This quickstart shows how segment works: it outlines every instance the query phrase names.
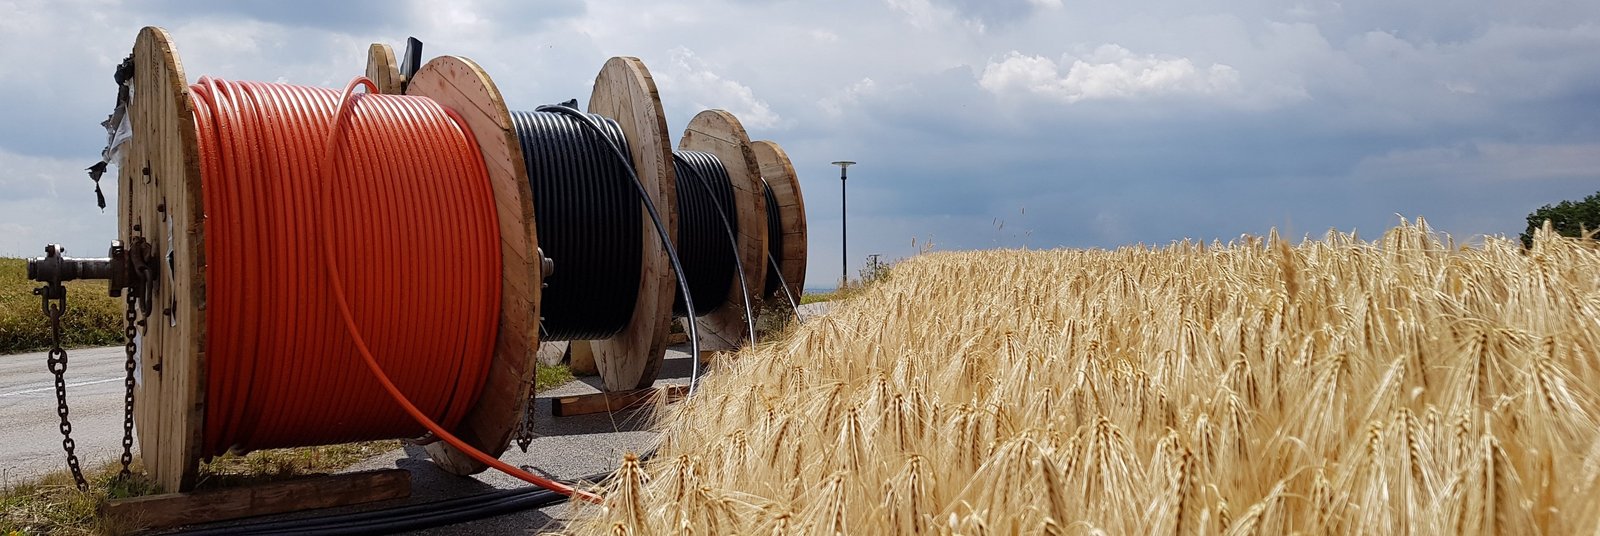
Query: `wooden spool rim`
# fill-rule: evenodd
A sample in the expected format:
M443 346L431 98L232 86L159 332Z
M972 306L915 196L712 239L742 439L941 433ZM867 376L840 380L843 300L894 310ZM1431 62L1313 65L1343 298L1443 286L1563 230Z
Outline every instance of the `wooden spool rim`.
M671 239L675 244L677 223L676 186L669 134L656 85L644 63L636 57L612 57L604 64L597 76L588 106L588 111L617 121L627 140L634 169L654 204ZM594 363L606 391L622 391L652 386L666 353L666 341L676 286L669 259L652 222L641 205L643 233L640 280L635 308L626 328L609 339L590 342Z
M429 61L406 83L406 95L428 97L458 113L473 133L482 153L494 193L501 243L502 275L501 306L493 360L481 395L454 431L461 440L496 458L508 448L535 380L539 306L542 283L531 189L518 140L507 105L492 80L477 64L466 58L444 56ZM425 447L437 464L448 471L462 475L480 472L487 466L441 440Z
M735 116L725 110L707 110L699 113L691 120L679 145L679 149L707 152L716 156L726 168L733 189L738 231L736 235L736 253L745 273L745 284L752 306L759 302L765 285L767 236L766 203L760 180L760 171L746 131ZM702 351L736 349L749 337L741 289L736 271L729 285L728 294L716 310L699 318L700 343ZM696 304L703 311L718 304Z
M152 312L141 335L140 378L135 396L141 458L155 481L167 490L190 490L196 481L204 425L207 322L203 307L206 302L204 214L200 172L198 136L187 80L169 34L159 27L145 27L139 33L134 46L133 96L126 112L134 133L123 151L123 160L119 162L119 237L127 244L137 235L150 241L158 255L175 254L154 292L155 309L171 306L173 316ZM156 208L166 203L166 219Z
M369 46L368 55L368 61L365 72L365 76L374 82L379 94L401 94L404 80L400 72L394 51L388 44L380 43L374 43Z
M762 175L771 188L778 206L766 208L778 212L779 223L782 234L782 259L779 263L779 271L791 294L797 303L802 293L807 264L808 242L806 212L798 178L791 161L784 150L777 143L767 140L751 142ZM788 303L781 289L763 298Z

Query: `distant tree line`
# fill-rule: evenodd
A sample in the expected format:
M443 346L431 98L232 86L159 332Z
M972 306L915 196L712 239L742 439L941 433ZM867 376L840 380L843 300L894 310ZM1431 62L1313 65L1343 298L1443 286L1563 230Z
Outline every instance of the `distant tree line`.
M1527 229L1519 236L1525 247L1531 247L1535 231L1541 228L1546 220L1550 221L1554 230L1560 235L1570 237L1585 237L1584 233L1589 233L1589 237L1593 239L1595 231L1600 230L1600 191L1579 201L1565 200L1553 205L1546 205L1534 211L1527 216Z

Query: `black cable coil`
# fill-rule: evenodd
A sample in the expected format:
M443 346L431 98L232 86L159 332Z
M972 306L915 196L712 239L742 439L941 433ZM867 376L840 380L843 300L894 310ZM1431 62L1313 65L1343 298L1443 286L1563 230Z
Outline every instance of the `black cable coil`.
M696 312L702 316L712 313L725 304L738 269L736 253L728 238L729 230L737 237L737 217L733 186L723 163L713 154L697 151L676 151L674 155L678 206L678 242ZM673 310L675 316L685 316L683 291L676 294ZM720 206L724 215L719 216L716 209Z
M594 340L610 338L626 327L635 307L641 271L643 222L637 193L629 179L627 165L610 153L605 141L571 117L559 113L513 111L512 116L532 188L538 243L544 254L555 262L553 272L546 275L540 309L543 340ZM627 152L627 141L616 121L590 114L622 150Z
M766 297L775 295L782 285L779 270L782 262L783 232L780 218L778 202L774 193L764 177L761 181L764 192L768 233L767 239L769 262L765 263L767 267L767 275L762 296Z

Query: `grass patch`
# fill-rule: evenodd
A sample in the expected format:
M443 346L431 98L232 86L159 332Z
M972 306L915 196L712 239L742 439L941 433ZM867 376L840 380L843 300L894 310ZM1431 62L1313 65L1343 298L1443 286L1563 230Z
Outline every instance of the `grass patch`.
M535 391L540 392L563 385L575 379L575 377L567 365L558 365L550 366L538 364L536 370L536 376Z
M800 299L800 305L840 300L855 294L842 289L824 292L808 292L803 294Z
M46 318L42 312L40 298L31 292L40 285L27 278L25 259L0 258L0 354L7 354L43 350L50 346L50 333ZM65 283L68 289L68 309L62 320L65 347L104 346L122 343L124 301L108 296L106 283L102 281L77 281Z
M304 476L331 473L372 457L402 447L401 440L381 440L310 447L259 450L243 455L222 455L201 466L196 489L211 489L278 481Z
M878 276L870 280L847 282L833 291L821 292L808 292L801 295L800 300L800 305L814 303L846 300L862 294L871 288L889 279L889 268L883 268Z
M125 481L113 478L120 469L120 463L114 461L85 468L90 487L88 491L77 490L68 471L60 470L33 481L13 484L8 482L0 492L0 536L44 534L60 535L131 534L142 528L126 520L99 516L97 512L108 500L155 494L163 491L142 474L142 466L137 460L132 468L134 477ZM279 481L306 476L332 473L371 457L401 447L399 439L313 447L262 450L240 456L224 455L202 465L196 489L202 490Z
M846 300L862 294L872 288L890 280L893 273L894 263L882 263L861 271L861 278L853 282L848 280L844 281L839 287L832 291L822 292L805 292L800 298L800 305L815 303Z
M114 535L129 534L140 528L120 520L100 518L96 511L109 499L139 496L158 492L160 488L138 473L141 469L136 461L133 468L135 475L129 480L115 480L114 477L120 469L120 463L110 462L99 466L86 468L86 477L91 485L88 491L77 490L68 471L58 471L35 481L17 484L7 482L0 494L0 533L8 536L16 534L46 534L69 535L108 534Z

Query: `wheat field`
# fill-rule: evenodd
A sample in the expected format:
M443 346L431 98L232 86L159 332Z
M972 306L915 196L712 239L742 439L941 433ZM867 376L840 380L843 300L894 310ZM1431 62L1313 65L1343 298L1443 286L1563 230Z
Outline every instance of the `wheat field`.
M1293 245L1272 235L1219 243L1095 250L945 252L917 256L896 266L888 280L770 344L719 362L693 398L658 411L661 446L650 460L624 459L617 476L605 483L606 506L581 506L571 531L589 534L1600 534L1600 396L1600 247L1542 234L1531 251L1497 236L1467 248L1417 222L1404 222L1371 242L1341 232Z

